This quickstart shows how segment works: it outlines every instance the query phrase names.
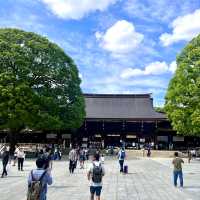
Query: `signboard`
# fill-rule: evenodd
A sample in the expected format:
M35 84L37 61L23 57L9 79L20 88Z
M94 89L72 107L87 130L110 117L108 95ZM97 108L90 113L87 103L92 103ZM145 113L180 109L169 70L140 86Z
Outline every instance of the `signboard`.
M106 136L113 137L120 137L120 134L109 134Z
M101 138L101 135L100 134L96 134L95 137L97 138Z
M145 142L145 138L140 138L140 142L144 142L143 143Z
M83 148L87 148L87 144L83 143L82 146Z
M126 138L131 138L129 139L133 138L137 138L136 135L127 135Z
M84 142L87 142L88 140L88 138L82 138L83 143Z
M157 136L157 141L164 142L168 142L168 136Z
M57 134L47 134L46 137L48 139L56 139L57 138Z
M62 139L70 139L71 138L71 134L62 134Z
M184 142L184 137L178 136L173 136L173 141L176 142Z

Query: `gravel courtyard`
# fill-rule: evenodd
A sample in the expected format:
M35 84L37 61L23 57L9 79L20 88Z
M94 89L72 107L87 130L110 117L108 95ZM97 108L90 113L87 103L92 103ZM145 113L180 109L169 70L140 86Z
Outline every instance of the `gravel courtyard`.
M126 162L129 167L129 174L123 175L118 172L118 164L116 160L108 158L105 162L106 175L104 179L104 184L102 196L102 200L177 200L200 200L200 161L194 161L190 164L184 163L184 188L174 188L172 184L172 172L171 159L158 158L150 159L133 159ZM77 169L73 175L70 175L68 171L68 161L56 161L53 165L53 170L52 172L54 180L53 185L49 187L48 194L48 200L65 200L69 199L72 200L85 200L89 199L89 185L86 176L86 170ZM25 160L24 172L18 172L16 167L9 167L9 176L6 178L0 179L0 200L26 200L27 176L30 170L35 167L34 161ZM2 170L2 166L0 166L0 170ZM86 165L87 168L89 162Z

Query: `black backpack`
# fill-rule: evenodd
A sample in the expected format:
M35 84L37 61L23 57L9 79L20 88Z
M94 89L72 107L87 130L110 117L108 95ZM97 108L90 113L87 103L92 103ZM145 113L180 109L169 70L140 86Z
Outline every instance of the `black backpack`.
M95 183L101 183L102 182L103 172L101 164L98 165L98 166L93 163L92 179L92 181Z

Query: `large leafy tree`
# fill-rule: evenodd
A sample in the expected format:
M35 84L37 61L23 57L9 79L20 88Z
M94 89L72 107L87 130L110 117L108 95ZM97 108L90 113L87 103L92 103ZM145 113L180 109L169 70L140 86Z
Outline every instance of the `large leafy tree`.
M23 129L27 128L35 130L53 130L72 129L80 127L85 116L84 99L80 87L81 80L79 78L77 68L72 59L59 47L55 44L51 42L46 38L38 35L37 34L16 29L0 29L0 129L9 129L12 137L17 134Z
M177 57L177 68L176 72L174 76L170 82L166 96L166 100L165 109L169 118L172 122L173 127L179 134L188 135L200 135L200 34L190 42L182 51Z

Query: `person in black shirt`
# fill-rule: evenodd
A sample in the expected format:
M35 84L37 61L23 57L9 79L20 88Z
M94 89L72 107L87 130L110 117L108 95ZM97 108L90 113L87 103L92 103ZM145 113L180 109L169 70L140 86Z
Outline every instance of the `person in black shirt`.
M1 178L5 177L4 176L4 175L7 176L7 172L6 168L9 160L9 152L6 146L5 146L3 150L2 158L3 170Z
M47 148L46 147L45 152L42 157L42 158L44 162L44 169L52 168L52 163L51 159L52 161L51 157L50 150L51 149Z

